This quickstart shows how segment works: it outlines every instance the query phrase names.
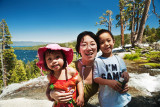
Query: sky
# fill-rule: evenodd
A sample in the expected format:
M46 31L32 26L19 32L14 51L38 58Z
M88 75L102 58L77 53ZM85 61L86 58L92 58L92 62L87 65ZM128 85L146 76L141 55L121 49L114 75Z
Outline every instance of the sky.
M75 41L79 33L80 33L84 31L92 31L93 33L97 33L98 28L103 28L107 29L105 26L99 25L96 26L96 22L100 21L99 17L108 10L111 10L113 13L112 18L114 19L112 23L112 31L113 35L120 35L120 27L116 28L116 25L117 21L115 18L116 15L119 14L119 9L118 4L119 6L119 0L0 0L0 20L5 19L9 28L12 37L12 41L25 41L48 42L61 43ZM158 19L152 12L152 3L150 6L149 15L147 20L146 25L148 24L151 28L153 27L158 28L159 24ZM157 8L160 6L160 1L158 0L154 0ZM126 30L125 33L129 33L131 32Z

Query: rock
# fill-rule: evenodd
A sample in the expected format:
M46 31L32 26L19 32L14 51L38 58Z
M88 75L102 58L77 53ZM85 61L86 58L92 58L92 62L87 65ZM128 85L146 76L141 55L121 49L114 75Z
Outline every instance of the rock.
M158 42L154 42L154 43L150 45L153 49L158 50L156 51L160 50L160 43Z
M153 67L149 65L144 65L145 68L150 69Z
M130 103L129 102L128 107L159 107L159 105L156 99L154 98L157 96L152 97L148 97L138 96L136 97L132 97L132 99Z

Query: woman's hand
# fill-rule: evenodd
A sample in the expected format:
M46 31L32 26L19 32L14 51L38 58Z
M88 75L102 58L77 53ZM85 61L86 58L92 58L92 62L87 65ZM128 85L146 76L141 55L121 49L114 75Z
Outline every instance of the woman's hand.
M56 101L62 103L66 103L72 99L72 93L64 93L64 91L63 91L53 90L55 91L50 91L50 97L54 99Z
M79 95L76 100L77 105L80 106L84 106L84 97Z

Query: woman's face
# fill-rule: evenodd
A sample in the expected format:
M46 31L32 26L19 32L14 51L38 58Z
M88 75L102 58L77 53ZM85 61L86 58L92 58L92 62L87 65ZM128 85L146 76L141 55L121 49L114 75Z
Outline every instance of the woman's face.
M97 44L95 40L91 37L88 35L85 36L81 39L79 51L80 55L81 53L82 59L89 60L94 60L95 56L96 58L97 50Z

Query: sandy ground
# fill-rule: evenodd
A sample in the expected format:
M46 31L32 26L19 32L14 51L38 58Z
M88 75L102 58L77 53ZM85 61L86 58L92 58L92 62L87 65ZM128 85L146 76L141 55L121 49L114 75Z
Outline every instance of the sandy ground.
M14 99L4 100L0 100L0 107L52 107L53 104L54 103L47 100L36 100L32 99L20 98L16 98Z

